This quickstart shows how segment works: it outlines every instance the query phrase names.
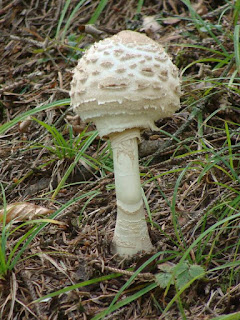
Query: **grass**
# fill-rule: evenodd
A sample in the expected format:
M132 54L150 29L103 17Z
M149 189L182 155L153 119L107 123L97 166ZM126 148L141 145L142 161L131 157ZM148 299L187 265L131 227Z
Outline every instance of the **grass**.
M64 41L65 38L69 28L75 16L80 8L89 2L85 0L80 1L74 8L67 19L67 20L63 29L62 31L61 28L65 17L71 3L71 0L67 0L62 11L61 16L59 20L56 32L55 39L59 39L61 34L61 41ZM89 19L88 24L95 24L108 2L108 0L100 0L98 5L95 10L93 15L92 15L90 21ZM79 38L82 39L82 37Z
M106 296L99 310L90 315L92 320L102 319L135 303L141 304L145 308L147 298L162 320L174 310L183 319L189 319L188 309L192 310L198 301L188 298L189 292L194 294L207 284L215 291L221 290L225 298L238 283L240 261L239 252L240 243L239 238L240 199L239 182L240 157L239 150L239 126L238 119L231 119L231 113L238 114L239 105L233 101L239 97L239 72L240 68L239 25L240 1L228 2L229 6L224 8L218 19L219 28L216 28L216 20L205 19L196 12L191 1L182 0L189 13L187 34L189 42L174 44L179 50L175 59L182 72L184 94L182 100L182 114L187 113L189 122L189 135L184 128L175 135L177 125L172 123L174 131L163 125L159 132L163 140L172 141L172 145L162 150L171 153L168 158L152 166L152 158L145 159L141 162L144 173L141 175L144 201L151 230L159 235L158 240L164 243L165 249L160 249L134 270L127 281L121 273L115 272L104 276L96 271L90 279L71 284L47 294L43 294L31 304L45 303L49 299L98 284L114 293L114 298ZM14 227L10 224L6 224L6 209L0 237L0 279L5 281L20 264L34 256L29 251L30 247L44 232L48 232L50 225L57 224L57 218L71 207L81 202L81 206L76 209L78 213L78 227L81 233L89 222L89 229L93 218L96 213L95 223L98 230L101 210L107 212L113 191L112 182L107 180L112 171L111 146L96 140L97 131L84 131L77 136L69 125L67 134L63 134L63 126L55 122L50 125L38 118L43 112L69 106L70 99L63 99L31 109L20 114L0 127L0 135L6 135L13 131L18 123L30 117L40 131L50 138L48 146L43 140L20 142L31 150L47 152L47 158L42 157L38 170L48 169L50 157L56 163L70 160L69 166L61 171L60 178L56 187L47 193L47 202L57 207L54 213L47 218L22 223ZM63 8L56 29L55 38L62 43L72 33L71 25L80 8L87 5L87 1L80 1L72 8L72 2L67 0ZM71 197L66 202L63 195L66 190L75 190L75 184L66 182L81 161L94 171L97 183L87 181L80 185L80 195ZM144 282L138 281L138 276L156 260L159 267L153 274L153 279ZM95 23L101 16L109 1L101 0L96 6L88 23ZM211 320L232 320L239 319L240 313L233 309L229 315L212 316ZM5 188L8 184L5 180L1 185L3 208L6 208L9 194ZM198 64L205 66L210 65L211 72L197 78ZM144 1L138 1L134 15L140 14L144 6ZM224 16L231 13L231 28L223 24ZM183 59L186 49L197 53L198 57L192 58L188 56ZM96 249L103 260L101 246L97 241ZM26 230L22 237L15 239L19 231ZM211 43L210 47L201 43L207 38ZM99 207L99 198L104 204L107 198L108 205ZM197 110L199 102L204 103L205 108ZM26 174L20 181L19 185L30 177ZM88 151L95 148L95 157ZM112 262L110 257L102 265ZM71 215L67 222L72 225ZM226 97L222 103L219 96ZM104 192L101 186L106 181ZM92 260L97 259L94 252ZM82 39L80 36L75 45ZM186 228L189 222L190 231ZM165 265L166 261L172 265ZM111 287L111 280L115 281Z
M4 134L5 133L10 129L12 128L20 122L25 120L30 116L34 115L40 112L61 106L65 106L69 105L70 101L70 99L66 99L58 101L57 101L37 107L33 109L27 111L21 114L10 121L7 122L0 126L0 134Z
M195 281L208 274L212 274L217 271L224 269L240 266L240 261L236 261L208 270L207 274L202 267L195 265L191 265L186 262L189 257L191 250L196 246L209 234L211 234L217 230L220 225L234 221L240 217L240 213L237 213L219 221L204 232L186 249L179 262L175 267L171 267L166 270L164 281L162 273L157 274L155 282L150 284L146 284L143 288L133 295L126 298L117 303L118 300L122 293L128 288L139 273L149 264L161 255L165 253L161 251L155 254L139 267L139 269L135 272L118 292L112 302L106 310L95 316L92 320L97 320L102 319L109 314L115 311L119 308L131 302L157 287L159 285L164 288L166 288L165 295L166 296L171 284L175 284L174 277L176 277L176 286L177 292L173 298L168 304L164 310L163 315L170 309L174 302L178 300L183 292L192 285ZM93 280L78 284L58 291L43 297L38 300L39 302L46 299L83 286L98 282L100 279L93 279ZM109 279L109 277L104 277L100 280L104 281ZM114 278L119 276L119 273L114 275L110 275Z
M7 204L5 195L5 191L2 184L1 185L2 196L4 207L4 212L2 224L2 232L0 236L0 279L5 280L6 276L14 269L19 262L23 254L29 245L34 236L38 233L35 232L39 224L47 224L49 223L58 224L58 222L51 218L47 219L42 219L32 220L22 223L14 228L12 224L13 221L7 224L6 222L7 212ZM9 245L8 244L10 238L18 231L29 225L34 225L26 232L24 232L23 236L17 241L15 245L11 246L8 250Z
M0 252L0 279L4 279L10 271L12 271L21 260L21 258L27 250L31 243L42 230L50 223L55 224L59 224L59 222L55 220L62 212L64 210L75 203L77 201L84 198L89 198L91 199L99 193L97 192L92 192L86 193L76 198L71 200L63 205L46 219L40 219L32 220L22 223L13 229L12 221L6 225L6 217L7 213L6 208L6 201L4 189L1 183L2 194L4 203L5 212L2 227L2 232L0 236L0 245L1 243ZM33 226L18 240L14 246L7 250L8 246L9 239L18 231L28 225L33 225Z

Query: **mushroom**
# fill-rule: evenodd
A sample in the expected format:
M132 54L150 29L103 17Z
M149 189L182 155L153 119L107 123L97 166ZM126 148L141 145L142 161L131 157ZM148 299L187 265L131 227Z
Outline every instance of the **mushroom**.
M91 121L95 123L100 137L110 138L113 153L115 184L117 204L117 217L113 240L115 252L122 256L131 256L140 251L150 252L153 248L148 231L142 197L138 158L138 143L140 139L140 130L148 128L158 130L154 123L158 119L170 116L180 107L180 82L178 76L178 70L164 50L162 46L143 34L131 31L123 31L113 36L102 40L90 47L79 61L74 71L70 92L71 104L75 112L85 121Z

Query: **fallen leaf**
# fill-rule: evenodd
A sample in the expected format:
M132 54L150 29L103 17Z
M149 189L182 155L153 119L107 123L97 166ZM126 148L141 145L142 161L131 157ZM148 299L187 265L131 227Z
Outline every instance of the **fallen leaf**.
M6 223L8 223L13 220L16 222L26 220L30 220L34 219L38 216L42 215L46 215L51 213L55 210L53 210L40 206L27 202L17 202L6 206ZM4 221L3 220L4 214L4 209L0 209L0 222Z
M156 17L154 16L144 16L143 18L143 22L142 26L141 31L145 31L147 35L149 33L154 34L160 31L161 27L161 25L156 21Z
M163 20L163 22L164 24L171 25L179 23L181 20L180 18L170 17L166 18Z
M19 123L19 131L20 133L24 133L27 132L28 129L32 122L31 118L29 117L28 116L25 120Z

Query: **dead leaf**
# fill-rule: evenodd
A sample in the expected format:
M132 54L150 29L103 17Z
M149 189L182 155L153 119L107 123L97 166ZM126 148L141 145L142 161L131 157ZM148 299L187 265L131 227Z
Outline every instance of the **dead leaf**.
M176 264L169 261L162 263L157 266L159 270L166 272L171 270L175 265L176 267Z
M6 207L7 214L6 215L6 223L8 223L13 220L16 222L26 220L32 220L41 215L46 215L51 213L55 210L53 210L40 206L27 202L18 202L11 204ZM4 221L3 220L4 214L4 209L0 209L0 222Z
M179 23L181 20L180 18L170 17L168 17L164 19L163 22L164 24L171 25Z
M91 35L92 36L97 39L103 39L104 37L104 32L102 30L96 29L98 28L94 25L90 24L85 24L87 25L81 25L78 27L79 31L84 32Z
M31 117L27 117L25 120L19 123L19 132L22 133L28 132L27 131L32 122Z
M143 19L143 24L141 30L141 31L145 31L145 32L147 35L152 34L154 35L160 31L161 27L161 25L156 21L155 16L144 16Z

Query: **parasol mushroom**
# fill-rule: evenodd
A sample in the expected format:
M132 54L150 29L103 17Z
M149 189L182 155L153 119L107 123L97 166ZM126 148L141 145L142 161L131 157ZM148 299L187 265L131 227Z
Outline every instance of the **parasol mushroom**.
M138 142L140 138L140 130L147 128L154 130L158 129L153 122L159 119L170 116L180 107L180 82L178 76L178 69L172 62L161 45L141 33L130 31L123 31L113 36L102 40L90 47L79 61L74 71L70 94L73 110L85 121L91 121L95 123L100 137L109 138L111 142L113 153L115 184L117 203L117 218L113 241L116 253L122 256L130 256L140 251L150 252L153 247L149 236L142 199L138 157Z

